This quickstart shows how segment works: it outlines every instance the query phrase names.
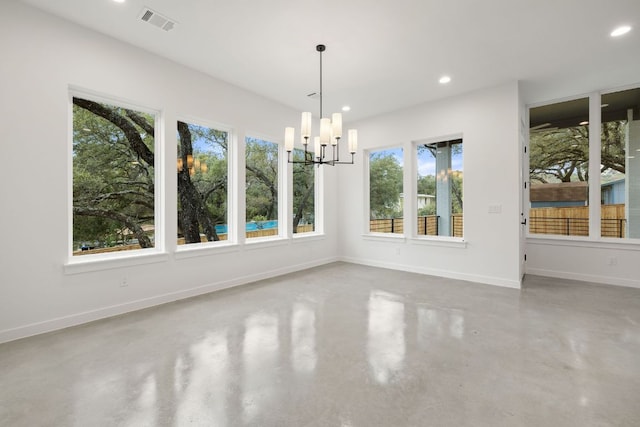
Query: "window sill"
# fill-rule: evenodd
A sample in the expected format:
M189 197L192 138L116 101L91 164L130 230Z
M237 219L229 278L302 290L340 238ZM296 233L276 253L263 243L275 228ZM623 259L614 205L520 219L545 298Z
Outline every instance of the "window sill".
M103 270L149 264L155 263L166 262L169 258L169 254L154 251L152 252L134 254L130 253L122 255L116 255L112 254L104 255L84 255L69 260L64 266L64 274L78 274Z
M537 235L527 235L527 243L539 245L561 246L572 247L594 248L599 249L612 249L623 250L640 251L640 239L628 239L602 238L597 240L584 237L558 236L546 236L542 237Z
M410 243L420 245L435 246L446 247L463 248L463 249L467 247L467 242L462 238L453 237L437 236L433 236L429 237L415 237L410 239Z
M271 247L280 246L288 244L289 239L279 236L274 236L272 237L257 237L245 240L245 244L244 246L247 250L258 249L266 247Z
M369 233L361 235L364 240L377 241L386 241L405 242L406 238L403 234L389 233Z
M235 243L226 241L221 243L206 243L181 245L176 248L175 255L175 259L183 259L216 254L223 253L237 252L240 250L238 245Z
M306 233L299 233L293 234L292 238L294 243L299 243L311 241L322 240L326 239L326 235L324 233L316 232L310 232Z

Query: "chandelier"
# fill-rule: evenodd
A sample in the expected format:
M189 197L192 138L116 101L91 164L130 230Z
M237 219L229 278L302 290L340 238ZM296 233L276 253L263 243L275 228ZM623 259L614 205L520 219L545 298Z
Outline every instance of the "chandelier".
M288 154L288 163L300 163L306 165L316 165L327 164L333 166L337 164L354 164L354 157L357 147L357 130L353 129L348 129L348 151L351 155L351 161L340 161L339 156L340 147L339 143L342 138L342 113L333 113L331 119L323 117L323 90L322 67L322 54L326 49L325 45L320 44L316 46L316 50L320 55L320 88L319 92L320 116L320 129L319 136L314 136L313 141L313 152L309 148L309 143L311 142L312 112L303 112L301 123L301 141L304 148L304 160L297 160L290 155L293 150L295 137L295 131L293 127L285 127L285 148Z

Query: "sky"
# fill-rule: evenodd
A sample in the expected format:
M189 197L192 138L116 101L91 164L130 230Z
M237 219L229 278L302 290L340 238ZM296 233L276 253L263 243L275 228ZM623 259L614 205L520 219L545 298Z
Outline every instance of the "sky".
M224 155L222 148L218 144L214 144L204 138L198 138L193 131L196 130L200 130L203 132L211 128L204 126L197 125L189 123L189 127L192 132L192 145L194 154L198 153L202 153L206 154L215 155L219 157L223 157Z
M427 150L417 150L417 167L419 176L435 175L435 159L431 153ZM390 154L397 158L399 165L404 166L404 157L402 148L389 148L391 149L377 150L374 152L377 153ZM452 170L463 171L463 152L458 153L454 152L452 158Z

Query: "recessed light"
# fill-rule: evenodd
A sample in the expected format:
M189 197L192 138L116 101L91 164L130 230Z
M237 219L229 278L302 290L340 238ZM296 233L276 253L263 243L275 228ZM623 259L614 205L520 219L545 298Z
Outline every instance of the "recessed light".
M127 0L113 0L114 2L119 3L123 3Z
M589 122L587 121L583 121L579 123L579 125L584 126L589 124Z
M627 33L631 30L631 27L627 25L623 25L625 26L621 26L614 29L610 34L611 37L618 37L623 35Z
M439 79L439 83L442 84L446 84L450 82L451 81L451 77L446 75L444 76L443 76Z
M351 107L347 105L346 105L342 107L342 111L345 112L347 112L351 110Z

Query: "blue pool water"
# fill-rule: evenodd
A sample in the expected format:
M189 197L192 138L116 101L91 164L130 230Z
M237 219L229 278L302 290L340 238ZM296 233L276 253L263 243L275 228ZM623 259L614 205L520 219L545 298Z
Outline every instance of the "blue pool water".
M246 222L246 231L256 231L260 229L272 229L278 227L278 220L271 220L269 221L265 221L261 223L261 228L258 228L258 224L254 222ZM227 225L223 224L224 225L216 225L216 232L219 234L225 234L228 232Z

